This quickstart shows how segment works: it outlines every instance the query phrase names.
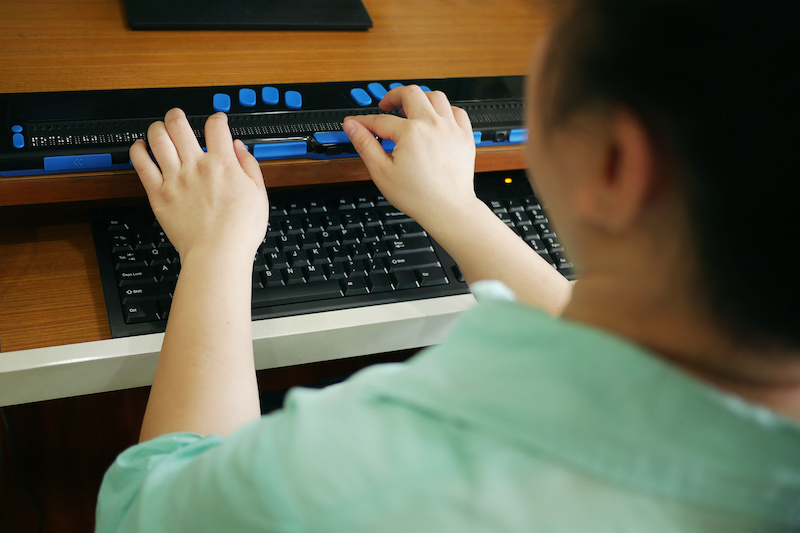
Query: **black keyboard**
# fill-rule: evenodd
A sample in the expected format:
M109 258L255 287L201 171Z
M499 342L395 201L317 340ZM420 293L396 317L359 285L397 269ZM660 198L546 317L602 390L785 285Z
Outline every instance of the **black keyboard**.
M391 206L371 182L310 188L303 190L270 192L270 215L267 233L254 258L252 312L253 320L453 295L467 293L468 289L454 261L414 220ZM169 315L171 299L180 271L180 259L147 204L94 210L92 214L92 228L112 335L118 337L163 332ZM476 191L498 216L569 280L574 277L574 271L522 171L476 174Z

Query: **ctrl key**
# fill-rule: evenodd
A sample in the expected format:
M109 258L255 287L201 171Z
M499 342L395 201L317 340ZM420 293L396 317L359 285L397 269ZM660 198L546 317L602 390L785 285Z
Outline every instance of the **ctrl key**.
M139 302L127 303L123 305L123 312L125 324L133 324L158 320L157 311L157 306L155 301L143 301Z

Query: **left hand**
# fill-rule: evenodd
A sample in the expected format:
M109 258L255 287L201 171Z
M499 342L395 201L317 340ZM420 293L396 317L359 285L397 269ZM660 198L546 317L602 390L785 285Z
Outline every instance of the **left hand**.
M143 141L138 141L130 148L130 157L144 187L154 213L183 260L197 251L212 253L254 254L265 235L268 218L268 200L260 166L241 141L233 142L225 113L218 113L208 118L205 127L207 154L202 150L183 111L174 108L165 115L165 120L153 123L148 130L148 141L158 166L152 160Z

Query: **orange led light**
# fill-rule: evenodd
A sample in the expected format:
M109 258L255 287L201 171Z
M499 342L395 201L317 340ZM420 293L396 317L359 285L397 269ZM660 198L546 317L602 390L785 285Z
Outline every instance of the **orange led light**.
M510 177L506 177L504 180L505 183L508 184L512 183L513 181L514 180Z

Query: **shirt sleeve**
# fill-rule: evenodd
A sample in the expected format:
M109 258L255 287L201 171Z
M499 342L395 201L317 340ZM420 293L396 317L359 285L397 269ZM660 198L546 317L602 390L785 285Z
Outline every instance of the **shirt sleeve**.
M479 303L482 302L497 301L514 302L518 301L516 295L509 287L499 280L479 280L471 284L469 288L473 295Z
M253 449L274 421L265 417L227 438L214 435L205 437L189 433L167 434L134 446L121 453L105 475L98 497L96 524L96 533L191 531L199 533L204 532L235 531L245 533L252 531L265 531L265 524L272 524L268 531L297 531L291 507L283 500L281 491L273 489L280 484L275 471L266 476L258 476L258 451Z

